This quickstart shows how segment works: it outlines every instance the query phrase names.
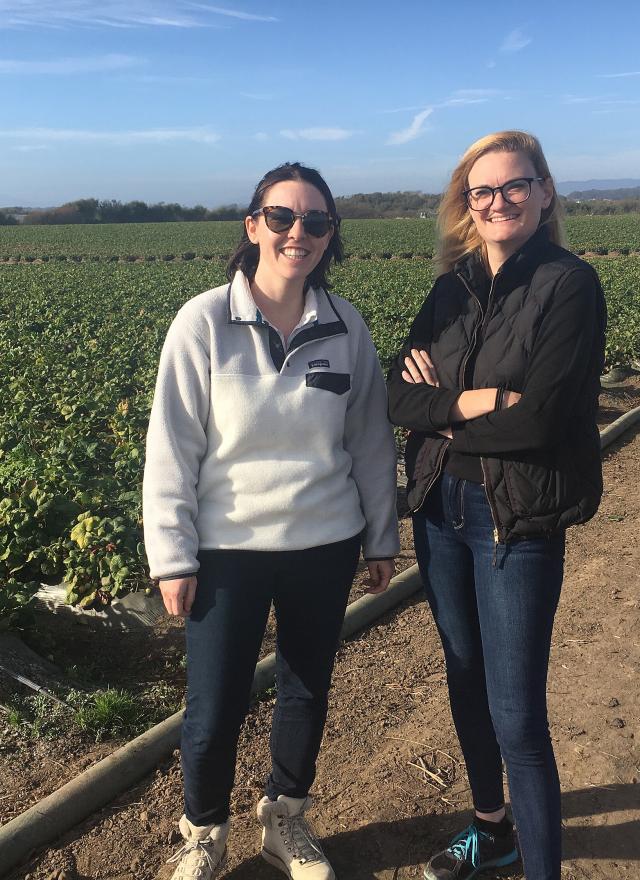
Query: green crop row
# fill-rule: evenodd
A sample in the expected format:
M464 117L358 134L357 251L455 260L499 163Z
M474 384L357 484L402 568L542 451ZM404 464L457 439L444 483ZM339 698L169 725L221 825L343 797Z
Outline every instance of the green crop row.
M608 317L606 352L606 362L608 366L619 365L627 366L640 360L640 257L630 257L604 258L592 257L588 260L596 268L606 294Z
M568 244L569 248L575 252L606 253L612 250L620 252L638 252L640 248L640 214L625 214L621 215L608 215L576 216L567 218L566 225Z
M239 239L242 229L241 223L237 221L212 221L200 223L194 222L160 223L0 227L0 256L31 256L35 258L60 255L72 256L153 255L178 254L193 252L199 254L228 255Z
M33 586L42 580L68 583L70 601L86 605L106 602L123 590L146 585L141 527L140 489L145 433L159 351L170 320L180 304L199 290L221 281L221 267L199 263L196 272L179 272L182 266L154 265L11 266L2 270L0 308L0 479L5 493L0 502L0 578L7 593L18 591L20 583Z
M205 258L227 257L239 240L242 229L240 221L200 222L0 227L0 261L19 258L26 262L44 258L66 257L68 261L110 257L133 260L153 257L160 259L187 254ZM358 256L431 256L435 248L435 220L398 219L394 220L345 220L342 225L346 254ZM640 214L570 217L567 221L568 245L577 252L606 253L610 251L636 251L640 249Z
M68 583L69 601L85 606L106 603L123 591L148 587L142 533L140 490L146 429L160 349L168 326L180 305L193 295L225 281L222 262L192 261L177 263L7 265L0 268L0 480L0 618L8 619L42 581ZM334 291L352 301L366 318L385 368L396 351L435 277L430 260L350 260L333 271ZM640 257L593 259L602 277L609 309L608 363L627 363L640 357Z

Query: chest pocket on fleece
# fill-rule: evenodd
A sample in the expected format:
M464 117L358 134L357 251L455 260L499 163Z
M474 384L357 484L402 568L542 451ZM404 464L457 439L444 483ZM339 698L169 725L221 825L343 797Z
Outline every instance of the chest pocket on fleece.
M346 373L315 372L306 374L306 386L330 391L336 394L341 395L350 390L350 375Z

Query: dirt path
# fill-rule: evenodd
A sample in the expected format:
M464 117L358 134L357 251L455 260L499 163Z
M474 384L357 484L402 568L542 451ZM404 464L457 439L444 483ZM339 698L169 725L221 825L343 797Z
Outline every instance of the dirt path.
M337 662L328 724L314 792L318 802L311 813L338 874L344 880L404 880L421 876L421 864L468 820L471 802L448 707L442 657L433 622L423 601L416 597L341 648ZM600 511L589 524L569 531L565 584L554 635L549 688L551 729L562 781L565 824L563 880L607 880L614 877L640 878L640 754L638 750L640 693L639 535L640 431L629 432L606 453L604 461L606 491ZM181 811L180 771L176 754L156 773L10 876L27 880L53 880L62 870L67 877L147 880L170 877L171 869L163 864L178 842L176 823ZM258 857L259 835L254 810L268 765L267 744L272 698L256 705L243 730L233 805L234 819L230 841L229 880L273 880L280 875Z

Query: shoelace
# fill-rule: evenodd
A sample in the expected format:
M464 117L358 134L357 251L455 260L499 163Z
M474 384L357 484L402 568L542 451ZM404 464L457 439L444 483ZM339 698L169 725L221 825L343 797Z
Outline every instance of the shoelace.
M475 868L478 864L479 846L479 835L489 837L479 830L472 824L464 829L452 843L448 850L454 857L460 860L470 862Z
M304 863L324 859L324 855L302 813L291 817L283 815L279 816L278 826L282 829L281 833L285 839L285 844L291 844L293 857Z
M205 838L205 840L196 840L187 842L172 856L167 860L167 864L181 861L186 856L185 863L182 867L182 875L186 877L190 877L198 878L201 874L201 870L206 864L213 873L218 864L214 863L212 855L209 851L209 846L213 847L215 841Z

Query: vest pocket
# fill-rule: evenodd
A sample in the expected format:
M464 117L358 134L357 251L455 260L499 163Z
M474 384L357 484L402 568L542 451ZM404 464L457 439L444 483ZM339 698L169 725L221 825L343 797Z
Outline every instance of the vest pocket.
M315 372L306 374L306 386L330 391L336 394L341 395L350 390L350 375L343 373Z

